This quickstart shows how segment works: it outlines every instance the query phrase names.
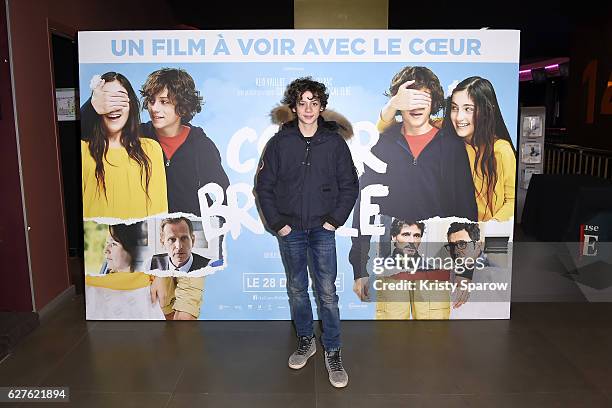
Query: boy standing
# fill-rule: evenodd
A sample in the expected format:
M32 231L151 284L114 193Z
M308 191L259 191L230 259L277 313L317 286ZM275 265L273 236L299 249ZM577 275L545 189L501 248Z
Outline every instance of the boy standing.
M310 254L315 292L319 305L323 329L322 340L325 351L325 361L331 384L335 387L345 387L349 381L341 359L340 320L335 283L337 272L335 241L335 230L346 221L355 203L359 190L357 175L348 146L337 132L339 126L334 122L326 122L320 115L326 108L328 97L325 85L306 77L294 80L286 89L282 103L289 105L298 118L284 124L279 131L269 142L263 156L257 176L256 191L264 218L268 225L278 236L281 255L284 261L291 315L297 330L298 347L288 360L289 367L299 369L305 366L309 357L316 353L316 345L313 332L313 316L308 291L308 259Z

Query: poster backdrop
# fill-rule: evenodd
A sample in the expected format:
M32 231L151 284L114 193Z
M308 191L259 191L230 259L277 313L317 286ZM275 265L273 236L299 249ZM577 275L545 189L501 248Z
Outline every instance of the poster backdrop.
M253 182L265 144L279 129L269 113L279 105L286 86L297 77L310 76L326 85L330 95L327 108L346 118L351 136L347 140L360 180L361 193L356 208L344 226L337 231L338 291L342 319L403 319L418 316L418 304L445 310L428 318L510 318L511 247L513 232L518 85L519 31L401 31L289 30L285 31L173 31L79 32L80 85L87 319L156 319L173 318L224 319L290 319L290 314L277 238L266 230L257 208ZM483 92L475 90L456 106L452 127L446 119L445 143L429 142L417 160L402 135L402 124L379 122L393 76L408 66L425 68L438 79L428 84L450 97L457 84L474 75L486 79L494 90L493 103L482 104ZM480 265L469 269L469 286L453 288L462 272L457 266L457 251L473 252ZM367 269L368 299L361 300L354 292L354 268ZM498 128L485 133L487 119L498 113L510 136L504 141ZM487 194L481 187L488 185L479 160L494 164L495 179ZM479 212L471 218L453 207L467 198ZM405 254L429 259L418 266L397 263ZM473 148L460 136L465 127L476 129ZM444 111L431 112L431 123L444 129ZM183 119L177 134L167 134L177 114ZM401 214L426 214L432 208L440 208L439 212L408 220ZM478 146L477 139L490 139L490 149ZM455 307L459 295L468 301ZM425 212L413 212L414 206L425 207ZM394 123L404 120L399 111ZM436 202L423 201L435 194Z

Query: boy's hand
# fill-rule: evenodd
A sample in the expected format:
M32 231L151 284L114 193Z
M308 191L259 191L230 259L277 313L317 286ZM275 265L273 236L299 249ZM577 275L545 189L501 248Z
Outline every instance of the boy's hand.
M102 89L105 83L102 79L92 92L91 103L94 109L100 116L120 109L129 107L129 97L123 92L109 92Z
M354 280L353 290L360 300L364 301L369 300L369 278L368 276L360 278Z
M289 225L285 225L281 230L279 230L277 234L281 237L287 236L291 231L292 230L290 226Z
M468 301L470 293L467 289L461 289L461 282L464 281L469 282L470 280L463 277L455 276L455 281L458 285L456 291L452 294L454 294L453 308L456 309L460 307Z
M334 226L327 222L326 221L323 225L323 228L330 231L334 231L337 229Z
M166 295L166 289L163 280L163 278L156 276L153 281L150 287L151 300L152 304L159 300L160 305L165 305Z
M431 106L431 95L427 92L414 89L408 89L407 87L413 84L416 81L408 81L400 85L395 96L390 99L389 103L395 110L406 111L417 109L426 109Z
M173 320L197 320L196 317L195 317L189 313L181 311L175 311Z

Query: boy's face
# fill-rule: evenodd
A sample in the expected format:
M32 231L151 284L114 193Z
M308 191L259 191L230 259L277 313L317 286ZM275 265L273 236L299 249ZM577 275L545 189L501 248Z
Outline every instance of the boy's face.
M431 103L429 103L427 108L421 108L410 110L403 111L401 112L403 120L408 130L417 130L422 128L429 124L430 117L431 113ZM426 88L422 88L418 90L424 92L431 94L430 90Z
M311 125L317 122L319 116L322 110L320 102L318 98L313 95L311 91L305 91L302 95L296 106L293 110L297 115L299 122L304 125Z
M149 102L147 108L151 118L153 126L157 131L162 131L175 128L180 125L181 117L176 112L176 106L168 96L168 91L166 87L162 91L152 97Z

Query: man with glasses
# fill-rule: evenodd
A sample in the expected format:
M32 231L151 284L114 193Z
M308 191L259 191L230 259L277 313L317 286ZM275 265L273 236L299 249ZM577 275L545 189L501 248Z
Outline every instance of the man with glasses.
M467 223L453 222L447 232L448 243L446 247L455 263L455 283L459 284L456 291L455 302L455 308L462 306L467 302L469 295L469 303L463 307L459 315L472 316L477 315L483 318L499 318L503 316L509 317L510 309L510 295L511 269L508 264L508 254L500 254L498 263L492 262L484 252L484 244L478 223ZM461 287L461 279L471 282L474 290L470 292Z
M452 222L447 232L447 236L448 244L444 245L455 262L455 283L461 284L460 280L472 280L475 269L489 264L484 255L483 248L483 244L480 239L480 226L476 223L470 223ZM453 307L458 308L467 302L469 295L469 291L462 289L460 284L455 292L456 295Z

